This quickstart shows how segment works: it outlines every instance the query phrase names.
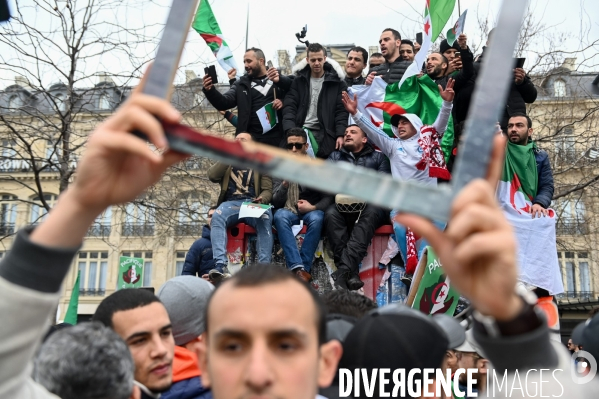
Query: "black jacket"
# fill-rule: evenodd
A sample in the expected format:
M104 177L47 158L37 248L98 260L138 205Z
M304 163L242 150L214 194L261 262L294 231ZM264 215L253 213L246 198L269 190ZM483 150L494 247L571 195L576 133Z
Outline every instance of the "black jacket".
M534 154L537 166L538 178L538 182L537 193L532 202L540 205L544 208L548 208L550 205L553 197L554 189L554 181L551 167L548 155L545 151L535 148Z
M251 80L246 74L238 80L233 83L227 92L221 94L214 86L210 91L203 90L209 102L218 110L227 110L237 107L238 118L236 128L236 133L247 132L251 111L257 111L252 109L250 89L251 91ZM282 99L285 95L291 86L292 79L284 75L280 75L279 82L274 84L276 90L277 98ZM249 132L258 142L262 138L271 138L277 136L282 137L281 123L266 134L259 132ZM282 115L279 110L279 120L282 120Z
M214 269L215 263L213 256L210 234L211 232L209 225L204 225L202 232L202 237L194 242L190 248L186 256L182 272L182 275L191 275L200 277L205 274L208 274L210 270Z
M511 82L510 89L508 93L507 101L505 106L503 115L500 120L501 127L505 130L510 116L516 113L521 113L526 114L526 104L534 103L537 96L537 90L528 75L526 75L522 83L517 86L512 77ZM474 65L477 76L480 72L480 70L485 53L487 47L483 47L483 52Z
M324 68L325 72L324 79L317 106L317 115L321 129L324 133L323 143L319 143L319 149L316 155L320 158L327 158L330 153L335 150L336 138L344 136L349 115L341 102L342 92L347 89L347 85L339 77L330 64L325 63ZM308 65L298 72L284 101L283 114L283 128L285 132L294 127L303 127L310 103L310 77L311 73L310 66Z
M364 85L366 78L361 75L356 78L352 78L347 76L344 78L344 81L348 87L350 87L354 85Z
M369 73L373 71L377 72L376 76L381 76L385 82L389 84L400 81L408 67L413 63L409 61L404 61L399 57L392 63L386 62L376 67L369 71Z
M330 154L327 160L336 162L340 161L343 162L349 162L355 165L375 170L382 173L391 173L390 163L388 158L383 153L374 150L374 148L370 143L366 143L365 146L360 153L354 154L349 152L342 148L341 149Z

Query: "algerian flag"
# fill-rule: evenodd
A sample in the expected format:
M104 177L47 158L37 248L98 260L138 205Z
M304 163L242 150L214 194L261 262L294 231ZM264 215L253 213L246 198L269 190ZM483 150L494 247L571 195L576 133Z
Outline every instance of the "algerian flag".
M316 139L310 129L309 129L305 127L303 128L306 133L308 139L307 144L308 144L308 148L307 152L308 156L312 158L316 158L316 154L318 153L319 147L318 143Z
M466 18L467 10L465 10L456 22L453 28L452 28L448 30L446 35L447 37L447 41L450 46L452 46L455 41L464 31L465 22Z
M433 41L432 38L432 24L430 14L427 13L424 19L423 28L423 36L422 41L421 48L415 56L413 63L408 67L399 82L398 87L401 87L404 82L409 78L417 75L421 73L423 66L428 56L428 53Z
M278 118L276 110L273 107L273 102L267 104L263 107L256 111L256 113L262 125L263 130L263 134L271 130L278 122Z
M380 77L376 77L370 86L353 86L349 88L349 92L358 96L358 109L364 115L370 118L373 124L381 129L391 137L394 136L391 126L391 119L394 114L412 113L418 115L425 125L433 125L440 111L443 101L439 93L438 86L426 74L419 78L415 76L409 78L399 87L399 81L388 86ZM453 144L453 126L452 117L450 117L448 125L441 141L441 146L447 160L451 152Z
M415 298L411 306L428 315L441 314L447 314L452 316L457 306L460 295L451 284L444 272L440 261L431 247L427 247L423 253L419 267L425 268L418 284Z
M71 295L69 303L65 317L63 321L65 323L75 325L77 324L78 302L79 298L80 282L80 272L78 272L77 276Z
M225 71L228 71L232 68L238 69L229 46L225 41L217 21L211 8L208 0L201 0L194 20L192 25L193 29L197 31L205 41L216 57L218 62Z
M120 257L119 264L119 272L117 280L117 289L136 288L141 288L143 280L142 278L144 263L144 258L124 257Z
M534 151L536 144L532 142L525 146L514 144L508 141L502 177L499 182L497 192L498 200L506 218L513 227L518 247L519 279L528 284L545 289L552 295L557 295L564 291L557 254L555 222L556 223L555 213L553 209L548 209L548 217L532 218L530 213L533 199L537 195L538 185L538 175Z
M425 18L430 15L432 23L432 43L437 39L439 35L443 30L453 11L455 6L455 0L427 0L427 4L425 10Z

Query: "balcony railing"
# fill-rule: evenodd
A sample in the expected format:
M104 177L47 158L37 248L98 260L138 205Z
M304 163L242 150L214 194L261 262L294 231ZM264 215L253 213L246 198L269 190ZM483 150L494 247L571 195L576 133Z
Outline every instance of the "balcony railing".
M202 222L191 222L187 223L179 223L175 228L175 234L179 236L186 236L201 237L202 230L203 224Z
M105 296L106 292L104 288L97 289L81 288L79 290L79 295L84 296Z
M122 234L125 236L154 236L154 224L146 224L128 223L124 223Z
M0 235L4 236L12 234L15 232L15 224L13 223L4 223L0 224Z
M556 235L583 235L588 234L588 225L584 219L566 218L560 218L557 223L556 228Z
M558 299L592 299L593 297L593 292L591 291L567 291L563 293L556 295L557 300Z
M105 225L93 224L88 231L87 236L96 237L108 237L110 234L111 230L111 226L109 225Z

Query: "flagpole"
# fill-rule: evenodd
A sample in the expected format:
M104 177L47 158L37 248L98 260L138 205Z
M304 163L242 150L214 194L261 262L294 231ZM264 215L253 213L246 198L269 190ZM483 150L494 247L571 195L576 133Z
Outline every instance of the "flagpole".
M246 32L245 45L245 49L248 49L248 41L249 23L249 2L248 0L247 9L246 26Z
M461 13L460 0L458 0L458 14L460 17Z

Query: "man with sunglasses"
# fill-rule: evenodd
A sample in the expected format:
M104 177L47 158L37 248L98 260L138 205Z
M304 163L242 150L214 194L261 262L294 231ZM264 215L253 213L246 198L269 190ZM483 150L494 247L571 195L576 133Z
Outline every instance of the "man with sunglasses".
M310 271L315 252L319 242L324 219L324 212L332 202L332 197L321 192L293 183L282 180L274 179L273 186L274 186L272 203L278 209L274 216L274 223L285 257L288 268L304 281L308 282L312 280ZM292 128L287 133L287 150L296 156L307 156L308 145L306 132L300 128ZM301 222L307 228L300 251L297 247L293 226L299 226Z

